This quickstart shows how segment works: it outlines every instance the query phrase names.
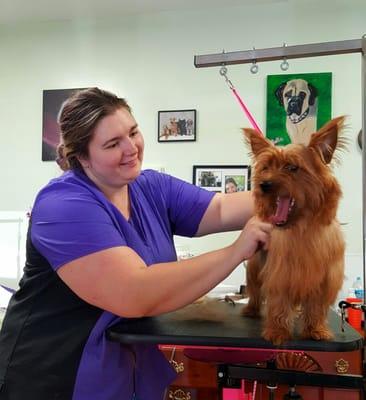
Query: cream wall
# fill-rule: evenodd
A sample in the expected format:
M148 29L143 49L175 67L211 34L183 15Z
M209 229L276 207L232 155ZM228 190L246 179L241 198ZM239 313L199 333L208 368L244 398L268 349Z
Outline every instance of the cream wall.
M0 160L0 177L2 185L0 211L28 210L38 189L59 172L53 163L41 162L42 90L78 87L99 86L112 91L128 99L145 135L146 146L145 163L147 167L165 168L167 172L191 181L193 164L239 164L249 162L239 128L249 124L216 68L196 69L193 64L193 55L230 51L281 46L284 42L290 45L360 38L366 31L366 2L361 0L337 1L290 1L275 4L207 10L170 12L108 19L0 26L0 133L2 148ZM362 236L361 189L361 156L355 142L357 133L361 127L361 80L360 55L353 55L291 60L288 73L307 72L333 72L333 115L348 114L349 151L342 156L342 165L335 170L345 191L339 214L340 220L346 223L344 227L349 255L348 276L361 273ZM265 84L267 75L281 73L278 62L259 64L259 74L251 75L248 64L229 67L229 75L261 126L265 128ZM157 143L157 110L193 108L198 112L197 143ZM190 250L195 254L230 243L236 234L224 234L192 240L177 238L177 244L189 244ZM238 269L228 281L238 283L242 278L242 270Z

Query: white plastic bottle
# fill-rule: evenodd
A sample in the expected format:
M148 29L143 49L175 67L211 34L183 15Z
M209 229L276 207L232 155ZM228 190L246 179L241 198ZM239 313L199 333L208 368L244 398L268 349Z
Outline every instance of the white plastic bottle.
M365 298L364 297L364 293L363 284L360 276L358 276L354 282L352 286L355 292L355 297L361 299Z
M348 289L348 293L347 298L354 298L356 297L355 293L355 289L352 287Z

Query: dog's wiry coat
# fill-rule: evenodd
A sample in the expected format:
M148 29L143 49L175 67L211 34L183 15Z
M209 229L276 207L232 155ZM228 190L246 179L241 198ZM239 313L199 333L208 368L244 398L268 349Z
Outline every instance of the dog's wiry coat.
M276 147L269 141L251 129L244 129L245 135L251 147L254 163L253 191L255 200L255 213L263 220L271 222L275 225L271 235L268 251L260 250L247 263L247 286L249 302L244 311L245 316L258 316L263 305L264 326L262 336L277 345L291 339L294 319L299 310L302 324L301 337L319 340L326 340L332 337L326 321L329 308L335 301L344 279L344 262L345 242L336 215L341 193L341 189L329 166L336 149L343 145L339 135L345 118L340 117L331 121L312 136L308 145L291 144L283 148Z

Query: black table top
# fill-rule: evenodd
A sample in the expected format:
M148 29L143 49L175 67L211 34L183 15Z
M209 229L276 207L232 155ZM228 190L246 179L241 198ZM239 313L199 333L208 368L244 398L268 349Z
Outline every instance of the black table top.
M126 319L111 327L107 332L108 339L125 344L140 343L169 344L189 346L203 346L241 348L279 349L331 352L345 352L357 350L363 348L363 337L349 325L345 323L345 332L341 331L340 317L334 310L330 310L328 318L330 328L334 335L334 339L329 341L302 340L296 337L280 346L276 346L260 337L262 323L261 319L243 317L240 313L241 305L234 306L226 304L228 312L221 316L221 320L213 320L209 318L192 318L179 311L162 315L157 317L147 317L135 319Z

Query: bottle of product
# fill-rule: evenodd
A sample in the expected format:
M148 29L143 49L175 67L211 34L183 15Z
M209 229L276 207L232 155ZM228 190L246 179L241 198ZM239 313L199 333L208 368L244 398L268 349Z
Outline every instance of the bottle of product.
M354 298L356 297L355 293L355 289L352 287L348 289L348 293L347 298Z
M361 299L365 298L364 297L363 283L362 282L361 277L358 276L354 282L352 286L355 292L355 297Z
M360 305L363 301L363 287L361 277L357 277L353 283L351 288L349 288L348 296L345 301L349 302L353 306ZM349 307L346 311L347 318L347 322L357 330L361 330L362 318L362 312L360 308Z

